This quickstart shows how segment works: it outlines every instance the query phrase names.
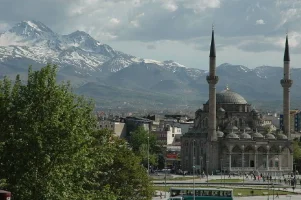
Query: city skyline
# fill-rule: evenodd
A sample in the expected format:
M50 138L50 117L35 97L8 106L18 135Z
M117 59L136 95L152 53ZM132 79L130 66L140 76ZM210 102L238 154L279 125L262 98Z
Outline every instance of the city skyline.
M39 20L56 32L62 34L68 34L79 29L86 32L99 41L109 45L116 49L139 57L158 60L173 60L189 67L207 69L212 24L214 24L217 53L217 65L227 63L244 65L250 68L264 65L281 66L285 41L285 35L287 31L289 36L292 62L292 67L297 67L301 59L298 55L301 50L299 45L301 41L301 25L299 21L301 17L297 13L301 11L301 2L295 0L289 1L273 0L257 1L235 0L193 0L189 1L179 0L116 0L112 1L102 0L82 0L66 1L56 0L52 1L44 0L29 0L25 4L17 0L12 1L5 1L0 9L0 32L5 31L20 21L27 20ZM8 7L23 8L12 10Z

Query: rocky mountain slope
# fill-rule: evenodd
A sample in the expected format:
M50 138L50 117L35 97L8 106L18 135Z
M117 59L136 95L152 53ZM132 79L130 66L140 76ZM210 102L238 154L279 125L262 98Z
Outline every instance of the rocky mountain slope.
M76 31L68 35L59 35L40 22L34 21L24 21L17 24L9 30L0 35L0 77L27 73L28 64L38 68L48 63L57 64L60 68L58 80L71 80L76 92L89 96L95 99L98 105L102 107L138 107L142 109L146 107L198 107L208 98L208 86L206 80L207 70L189 68L173 61L166 61L162 62L139 58L116 50L105 44L99 42L83 31ZM280 81L283 73L281 67L263 66L252 69L239 65L225 63L217 67L217 74L221 77L216 90L223 90L227 84L233 90L244 96L248 101L253 102L277 101L281 100L282 92ZM298 101L301 97L300 91L301 83L301 69L292 69L291 73L294 84L291 90L292 98Z

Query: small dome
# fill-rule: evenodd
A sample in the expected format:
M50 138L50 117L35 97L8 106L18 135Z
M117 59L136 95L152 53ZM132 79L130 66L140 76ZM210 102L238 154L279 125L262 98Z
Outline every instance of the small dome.
M246 126L245 129L245 131L251 131L252 129L250 127Z
M228 130L236 132L238 131L238 128L237 127L230 124L228 124L226 128L226 130L230 131Z
M220 130L218 126L216 133L217 133L217 137L220 138L222 138L224 135L225 134L221 131Z
M225 135L224 134L223 132L218 130L216 133L217 133L217 137L220 138L221 138Z
M244 132L240 135L240 139L252 139L251 135L247 134L249 133Z
M225 137L228 139L239 139L239 136L236 134L232 132L230 133Z
M277 135L277 139L282 140L287 140L288 139L287 136L282 133L281 133Z
M273 134L269 133L265 135L265 139L271 140L275 140L276 138Z
M221 106L218 110L218 112L225 112L225 111Z
M252 109L251 112L255 113L259 113L256 109Z
M264 138L264 137L261 133L257 132L257 129L256 132L255 131L252 135L253 138Z

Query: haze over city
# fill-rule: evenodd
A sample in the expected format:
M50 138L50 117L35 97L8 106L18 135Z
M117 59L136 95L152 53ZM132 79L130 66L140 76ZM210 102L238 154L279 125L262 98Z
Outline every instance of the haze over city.
M138 57L160 60L174 60L188 67L207 69L208 63L208 52L211 27L213 23L216 31L216 46L218 53L217 64L227 63L244 65L251 68L263 65L280 66L283 53L284 40L287 30L289 34L292 62L292 67L300 67L301 57L297 56L301 49L299 44L301 40L300 33L301 29L300 20L301 2L297 0L268 0L260 1L238 0L146 0L75 0L69 1L55 0L51 1L45 0L28 0L23 2L16 0L5 0L1 2L0 15L0 32L7 30L19 21L28 20L39 20L59 34L67 34L79 30L85 31L100 42L108 44L114 48L128 53Z

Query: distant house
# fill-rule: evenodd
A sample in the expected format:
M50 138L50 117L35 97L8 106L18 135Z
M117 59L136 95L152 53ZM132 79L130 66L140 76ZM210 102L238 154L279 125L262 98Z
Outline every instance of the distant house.
M112 121L108 120L102 120L98 122L100 130L101 129L105 129L112 130L116 136L118 136L120 138L126 138L126 124L121 122Z
M164 125L166 124L162 124L155 130L151 132L156 135L159 143L165 146L168 145L173 145L178 143L180 146L180 138L182 135L181 128L174 126L168 125L170 124Z

